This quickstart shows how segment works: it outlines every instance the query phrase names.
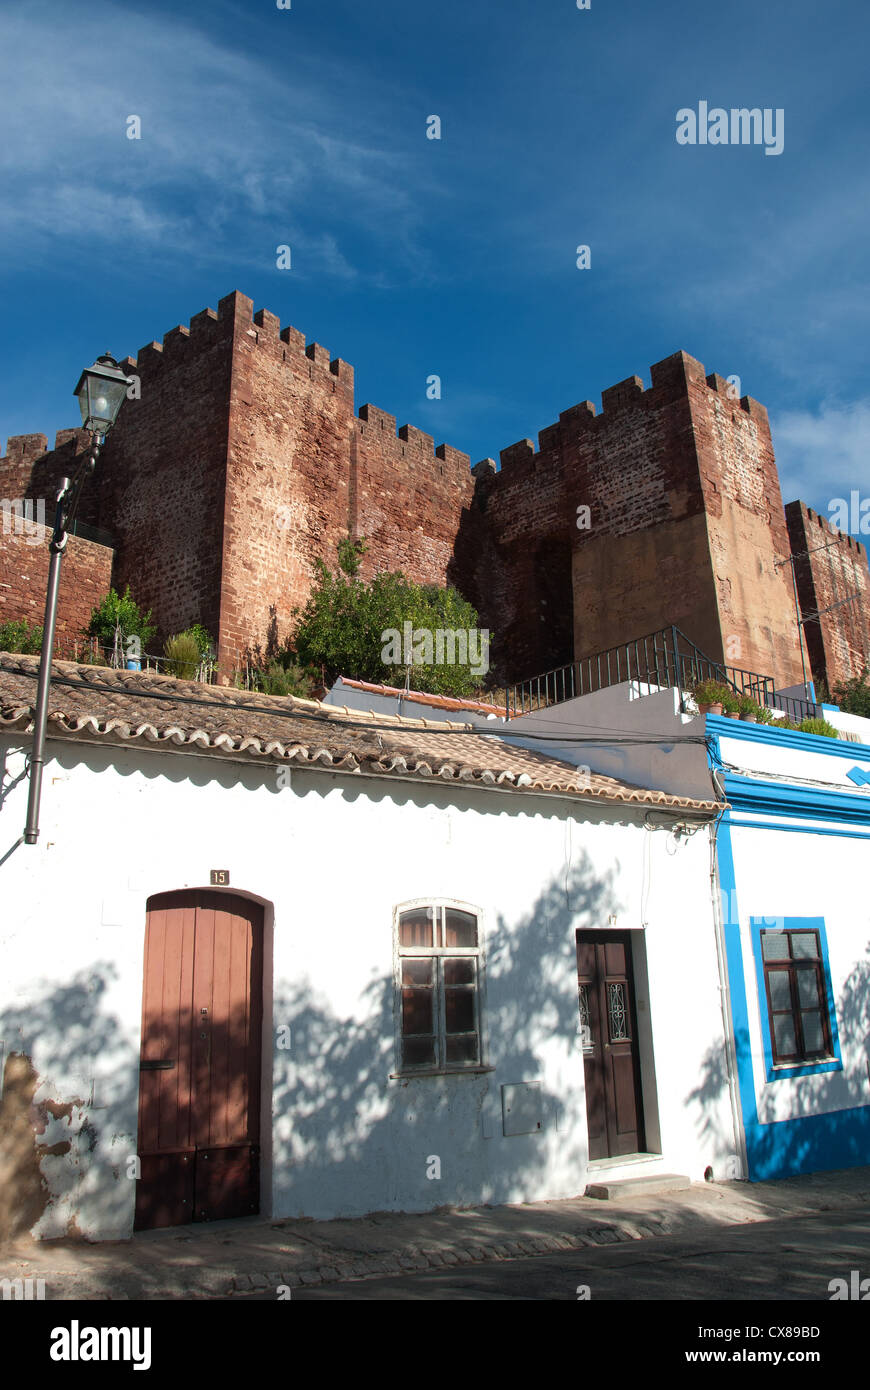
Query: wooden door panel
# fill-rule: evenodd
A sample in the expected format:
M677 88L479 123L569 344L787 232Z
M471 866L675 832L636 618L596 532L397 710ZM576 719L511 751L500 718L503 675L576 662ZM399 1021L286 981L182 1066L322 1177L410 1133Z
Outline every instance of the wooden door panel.
M142 1176L137 1188L136 1228L258 1211L259 1096L262 1011L262 908L232 895L188 891L151 899L147 918L140 1083L139 1148Z
M250 1144L232 1146L212 1147L197 1151L196 1160L195 1220L227 1219L233 1217L250 1215L259 1209L258 1154Z
M590 1159L612 1157L639 1151L643 1144L639 1059L634 1013L630 941L628 934L607 934L603 933L577 934L578 985L581 993L580 1004L587 1011L590 1037L584 1051L584 1066Z

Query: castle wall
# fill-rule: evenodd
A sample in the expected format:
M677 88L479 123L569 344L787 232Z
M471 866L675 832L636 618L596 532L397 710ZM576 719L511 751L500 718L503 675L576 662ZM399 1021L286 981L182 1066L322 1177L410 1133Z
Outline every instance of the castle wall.
M198 621L217 636L223 676L290 637L311 589L317 557L335 567L338 543L348 535L367 539L360 577L399 568L417 582L455 583L495 635L491 657L495 675L515 681L676 624L711 658L774 676L780 688L801 681L789 564L789 541L766 410L751 398L732 399L727 383L682 351L652 366L650 388L634 376L603 391L601 412L584 400L538 434L502 450L500 472L489 459L469 471L467 456L369 405L354 413L353 368L235 292L121 364L138 381L139 395L127 400L83 495L80 516L117 537L114 586L129 585L139 604L153 610L162 637ZM50 499L87 441L81 430L61 431L51 452L43 435L17 436L0 462L0 494ZM845 608L828 622L813 662L820 669L852 674L866 651L867 622ZM836 601L856 560L866 595L866 551L847 539L805 572L805 612L819 586Z
M117 537L116 588L128 586L142 609L152 608L159 629L153 647L159 652L163 638L198 621L218 637L234 316L233 296L228 296L218 307L195 315L188 327L180 326L121 362L122 369L138 379L140 398L127 399L99 457L99 523Z
M367 404L354 416L353 367L290 327L281 330L278 318L264 309L252 314L252 301L237 294L229 428L229 452L221 598L221 628L225 662L241 661L248 644L266 649L293 633L293 607L303 607L314 579L314 559L321 557L331 569L337 565L337 545L345 536L366 537L367 549L360 572L364 580L381 570L401 569L415 581L445 584L462 507L470 502L473 489L468 456L444 444L435 451L433 438L406 424L397 433L395 417Z
M46 435L38 434L9 437L6 454L0 458L0 502L3 512L0 534L0 623L22 619L33 625L43 623L49 561L48 545L54 520L56 496L61 478L74 475L78 455L89 440L83 430L58 431L54 449L48 451ZM75 534L68 541L62 569L57 618L57 650L71 656L92 611L112 586L113 549ZM90 478L82 495L78 519L94 521L96 506L94 494L96 478ZM28 514L24 515L24 502L30 503Z
M800 609L803 618L829 608L819 619L804 624L806 646L814 680L826 682L830 690L840 682L860 675L863 669L870 666L870 578L866 548L852 536L838 531L823 517L798 500L784 508L794 563ZM853 594L858 594L854 602L840 602Z
M634 376L602 392L602 414L588 401L573 407L539 434L539 450L527 439L501 452L501 471L481 470L475 500L477 535L464 537L463 560L475 566L475 585L490 624L503 636L509 678L520 679L676 624L711 658L774 676L780 686L799 682L800 672L788 578L774 562L787 554L787 538L766 410L749 398L731 401L723 378L706 375L702 364L681 351L653 366L649 390ZM571 552L573 625L567 588L558 590L566 546ZM588 525L576 510L588 506Z
M28 532L12 530L0 534L0 624L15 620L25 620L32 625L43 623L50 556L48 546L52 527L28 522ZM56 633L56 651L72 658L77 640L82 648L86 645L80 631L89 623L92 610L110 589L113 553L110 548L74 534L68 538L61 574Z

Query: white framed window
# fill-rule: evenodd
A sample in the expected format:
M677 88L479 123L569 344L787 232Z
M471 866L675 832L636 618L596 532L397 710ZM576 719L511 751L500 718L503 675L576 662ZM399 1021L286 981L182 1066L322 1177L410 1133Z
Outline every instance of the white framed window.
M480 914L471 907L441 900L422 900L396 908L394 936L395 946L398 1065L400 1073L481 1070L484 1065L482 1023L483 973L483 944Z

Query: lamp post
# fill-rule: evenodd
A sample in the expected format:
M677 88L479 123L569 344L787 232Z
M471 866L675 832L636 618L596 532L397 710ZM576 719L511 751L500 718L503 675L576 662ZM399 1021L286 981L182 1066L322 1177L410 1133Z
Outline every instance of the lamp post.
M84 429L91 433L91 447L80 460L74 478L62 478L57 498L53 533L49 544L50 560L34 722L33 742L29 765L30 782L24 840L25 844L36 844L39 832L38 824L51 676L51 664L56 625L61 563L84 483L94 470L100 449L120 410L130 382L111 355L106 353L82 373L74 393L79 401Z

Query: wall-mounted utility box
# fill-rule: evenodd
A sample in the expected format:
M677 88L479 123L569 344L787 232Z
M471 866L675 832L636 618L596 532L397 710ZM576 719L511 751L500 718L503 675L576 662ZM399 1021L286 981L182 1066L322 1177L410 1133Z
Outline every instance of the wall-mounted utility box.
M509 1136L539 1132L543 1127L543 1118L541 1088L541 1082L502 1085L503 1135Z

